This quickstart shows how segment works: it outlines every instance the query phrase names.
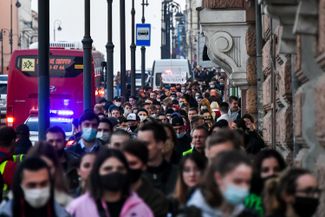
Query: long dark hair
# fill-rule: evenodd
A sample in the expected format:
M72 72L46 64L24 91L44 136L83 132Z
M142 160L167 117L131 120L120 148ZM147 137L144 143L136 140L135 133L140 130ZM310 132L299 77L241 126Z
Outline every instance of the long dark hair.
M174 195L177 200L182 204L185 204L187 199L189 189L186 185L183 178L183 174L185 166L185 163L190 160L190 161L194 162L197 167L201 173L202 174L203 174L206 167L207 162L206 160L201 154L194 152L193 154L187 155L183 157L180 163L178 172L178 176L175 188L175 193Z
M220 173L221 177L226 175L240 165L243 164L251 166L251 162L249 158L243 153L239 151L226 151L228 152L223 152L217 155L213 160L205 174L204 179L201 186L202 193L205 199L211 207L219 207L222 203L223 197L217 184L214 178L213 178L216 172Z
M283 198L283 195L286 194L291 196L295 195L295 194L297 187L297 182L298 178L304 175L311 175L313 174L309 171L305 169L298 168L294 168L286 171L279 177L281 178L273 179L272 179L268 181L264 190L264 204L267 205L268 213L266 214L274 214L285 215L287 208L287 204Z
M262 164L264 160L270 158L274 158L278 162L280 171L283 171L286 167L286 163L284 159L281 154L277 151L273 149L264 149L256 155L253 165L253 177L251 183L251 190L250 188L251 193L260 194L261 194L262 191L264 187L264 184L262 180L261 175Z
M124 166L129 173L129 168L128 163L125 157L121 151L113 149L105 149L99 153L95 161L92 169L90 173L89 182L89 190L92 198L96 201L97 201L101 200L103 195L104 191L99 183L100 183L100 177L99 170L101 166L107 159L112 158L117 158ZM130 189L123 189L122 193L122 197L125 198L129 196L130 194Z
M13 217L20 217L25 216L23 215L27 213L25 209L27 204L26 204L23 191L21 187L21 185L23 177L23 171L25 170L36 171L43 169L47 169L50 179L50 198L47 204L48 214L54 214L51 216L56 217L54 206L54 195L53 180L49 171L47 164L41 159L37 157L30 157L32 158L28 158L21 163L15 172L14 179L12 187L13 197L12 209Z
M54 179L55 189L67 193L68 191L67 186L67 182L64 177L65 177L63 171L62 166L60 162L56 152L53 146L50 144L46 142L37 142L29 151L27 155L27 158L32 157L45 157L52 161L53 165L55 168L55 173L53 179Z

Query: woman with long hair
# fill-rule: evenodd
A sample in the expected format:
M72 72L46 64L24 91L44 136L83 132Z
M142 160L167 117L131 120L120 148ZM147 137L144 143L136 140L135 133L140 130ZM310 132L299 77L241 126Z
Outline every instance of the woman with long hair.
M273 179L268 181L265 188L264 205L265 203L266 215L264 216L271 217L312 217L315 213L318 207L320 198L320 190L317 181L315 177L310 171L303 169L292 169L287 171L278 179Z
M245 114L237 123L237 127L243 131L244 135L244 146L247 154L255 155L259 153L262 149L266 147L266 146L263 139L261 134L260 133L256 128L255 121L253 117L249 114Z
M54 180L55 198L56 202L65 207L66 206L72 201L72 197L69 196L68 193L67 183L64 175L61 163L60 164L59 159L53 146L48 143L44 142L38 142L37 144L30 149L27 155L27 158L32 157L38 157L45 161L48 166L50 170L50 172Z
M163 124L164 130L166 131L167 139L162 150L163 155L165 160L173 164L177 164L179 161L180 160L179 157L174 150L174 148L177 142L177 139L176 134L173 128L170 124Z
M119 150L107 149L99 153L96 159L89 177L89 192L76 199L69 205L67 209L70 214L75 217L118 217L139 216L154 217L151 211L148 207L135 193L130 190L129 171L128 163L124 155Z
M226 152L223 152L216 156L211 163L205 175L201 186L193 194L186 206L194 206L200 209L203 217L221 217L226 216L239 217L252 217L254 215L246 210L243 205L244 199L248 195L252 173L252 167L250 159L245 155L238 151L230 151Z
M202 111L204 110L208 110L209 113L212 114L212 112L209 100L205 98L201 100L199 104L199 110L201 115L203 114Z
M286 168L286 164L284 159L280 153L273 149L263 149L260 153L256 155L253 165L253 177L251 183L251 187L249 196L245 200L245 207L253 209L262 217L264 216L264 210L262 198L262 192L265 184L267 180L278 177L281 172Z
M89 183L89 176L94 163L96 157L96 153L92 152L91 153L87 153L81 157L77 171L77 172L79 176L79 185L76 190L74 196L76 197L80 196L86 192L88 181Z
M184 156L181 161L179 167L178 175L174 193L173 197L174 201L173 206L173 213L177 213L178 210L186 204L188 200L199 184L201 180L201 177L204 173L207 163L206 159L199 154L194 152L194 153Z

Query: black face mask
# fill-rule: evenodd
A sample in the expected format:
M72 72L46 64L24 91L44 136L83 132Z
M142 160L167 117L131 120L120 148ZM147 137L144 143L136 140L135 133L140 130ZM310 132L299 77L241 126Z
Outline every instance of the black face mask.
M293 205L294 210L296 214L300 217L312 217L316 211L319 204L319 200L318 198L302 197L295 197L295 201Z
M130 126L131 131L134 132L137 128L137 126Z
M60 149L62 150L57 150L57 153L58 157L62 157L64 155L65 151L64 149Z
M127 175L119 172L114 172L106 175L101 175L100 178L100 183L103 189L109 191L114 192L118 192L123 190L129 188L129 180Z
M134 183L138 181L140 179L142 172L142 170L140 169L130 169L129 172L129 177L130 183Z

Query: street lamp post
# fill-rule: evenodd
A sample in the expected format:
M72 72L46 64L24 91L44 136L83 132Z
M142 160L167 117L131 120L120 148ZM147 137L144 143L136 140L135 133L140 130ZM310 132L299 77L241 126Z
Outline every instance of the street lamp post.
M106 66L107 82L107 97L109 101L112 101L113 99L113 75L114 77L113 68L113 59L114 45L112 41L112 6L113 0L107 0L108 6L107 5L108 15L108 20L107 18L108 25L107 44L106 43L107 62Z
M38 99L39 111L38 115L39 123L39 132L38 137L40 142L45 139L45 134L50 124L49 109L50 100L49 99L50 94L49 91L49 31L49 0L38 0L38 9L39 15L42 19L38 20L39 31L38 32L39 43L38 50L38 64L39 62L38 71Z
M144 88L145 86L145 67L146 69L145 63L146 65L145 59L146 55L145 57L146 50L145 46L142 46L141 49L141 87ZM141 18L142 23L145 23L145 6L148 6L149 5L148 0L146 0L146 3L145 0L142 0L142 20Z
M135 96L135 89L136 89L135 85L135 81L136 57L136 53L135 36L135 15L134 0L132 0L132 4L131 15L132 16L131 21L132 25L131 30L132 39L130 48L131 50L131 95L134 96Z
M85 24L85 30L83 40L82 39L84 53L83 58L84 65L83 72L83 81L84 85L83 89L84 103L83 108L84 106L84 110L89 109L91 109L91 72L92 52L92 45L93 41L90 34L90 0L85 0L85 21L84 26Z
M121 81L121 95L124 97L126 97L126 43L125 39L126 35L125 26L125 0L120 0L120 50L121 48L120 55L120 63Z
M13 11L12 0L11 0L10 5L10 25L9 38L10 50L10 54L12 54L13 50ZM18 8L21 7L21 2L20 4L19 0L17 0L15 5L17 9Z
M61 28L62 23L60 19L59 21L58 19L54 21L53 26L53 40L56 41L56 25L58 24L57 30L60 31L62 30L62 26Z
M1 74L4 74L4 57L3 42L3 36L4 32L3 29L1 29L0 34L1 48Z

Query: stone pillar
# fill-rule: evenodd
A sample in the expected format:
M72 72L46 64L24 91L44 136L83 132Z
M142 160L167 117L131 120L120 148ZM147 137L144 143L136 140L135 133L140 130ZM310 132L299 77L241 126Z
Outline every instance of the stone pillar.
M316 46L318 49L317 56L317 61L322 70L323 73L319 75L318 81L316 82L314 94L316 121L315 125L316 135L319 144L317 147L317 159L315 169L316 167L316 172L321 189L325 189L325 135L324 131L325 127L325 118L324 114L325 114L324 110L325 102L325 72L324 74L325 68L325 0L320 0L317 8L319 9L318 14L318 21L319 25L318 34L318 41ZM325 216L325 194L323 194L320 202L321 206L318 212L318 217Z
M266 42L263 48L262 55L263 53L262 63L262 67L265 79L263 83L263 105L265 112L265 114L263 122L263 136L266 144L270 147L271 147L272 139L272 115L271 86L271 66L272 68L271 61L271 36L270 31L271 33L269 22L270 24L270 19L266 16L264 14L263 19L263 37ZM267 23L269 25L264 25Z
M206 38L206 45L208 49L208 53L210 60L223 68L228 73L231 86L240 87L242 95L242 114L249 113L256 117L257 113L256 99L257 95L256 90L256 58L255 15L254 2L242 0L204 0L203 5L204 9L200 12L201 23L202 29Z
M292 132L293 125L292 116L292 101L291 78L291 60L291 54L295 52L295 36L291 34L295 16L295 11L296 5L284 2L282 6L272 1L268 1L264 8L267 14L263 16L263 35L265 42L263 49L263 70L265 77L263 88L263 102L266 115L264 118L264 128L265 132L264 137L268 145L271 145L280 151L288 161L292 159L292 143L293 145ZM273 129L275 132L275 141L272 140L272 135ZM275 113L272 117L273 112L275 108ZM271 80L274 76L274 81ZM273 92L275 96L273 99Z
M246 93L246 112L254 116L256 121L257 119L257 89L256 85L257 85L256 63L256 43L255 26L251 24L248 28L246 34L246 45L247 53L248 57L246 65L246 73L247 81L248 85Z

